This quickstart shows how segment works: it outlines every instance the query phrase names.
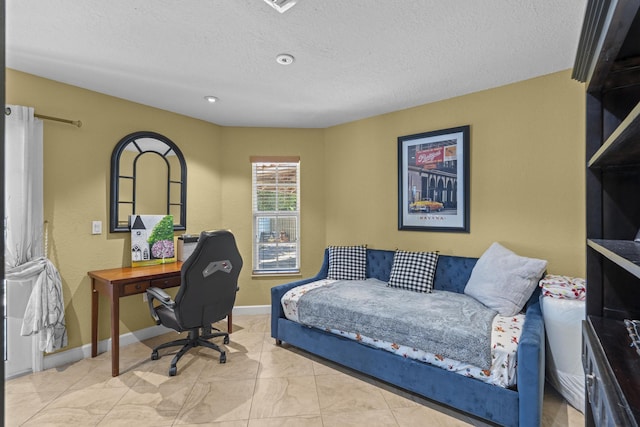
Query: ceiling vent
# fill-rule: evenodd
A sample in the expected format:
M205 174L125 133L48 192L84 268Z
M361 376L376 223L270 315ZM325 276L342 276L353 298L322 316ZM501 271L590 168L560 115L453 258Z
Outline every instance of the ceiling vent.
M265 0L265 2L272 6L274 8L281 13L283 13L292 7L297 3L297 0Z

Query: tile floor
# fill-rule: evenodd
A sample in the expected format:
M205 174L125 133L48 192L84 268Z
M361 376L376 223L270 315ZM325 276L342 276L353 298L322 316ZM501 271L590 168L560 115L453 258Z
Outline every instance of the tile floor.
M214 351L204 348L189 351L178 364L178 376L168 377L168 368L172 357L167 354L156 361L150 361L150 347L175 338L175 332L121 348L120 374L117 378L111 377L110 352L65 366L10 380L5 383L5 426L186 426L203 425L223 427L306 427L351 426L383 427L456 426L487 426L483 422L360 375L287 345L278 348L269 335L269 315L234 316L234 331L227 349L227 364L220 364ZM584 416L569 405L548 384L544 404L544 426L584 426Z

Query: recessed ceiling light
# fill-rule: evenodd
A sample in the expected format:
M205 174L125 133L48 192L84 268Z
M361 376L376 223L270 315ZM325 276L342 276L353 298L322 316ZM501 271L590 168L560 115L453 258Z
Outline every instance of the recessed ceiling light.
M276 60L279 64L284 65L289 65L293 63L294 62L294 58L292 55L288 54L281 54L277 55Z
M205 96L204 99L208 101L210 103L214 103L218 101L219 99L217 97L213 96Z

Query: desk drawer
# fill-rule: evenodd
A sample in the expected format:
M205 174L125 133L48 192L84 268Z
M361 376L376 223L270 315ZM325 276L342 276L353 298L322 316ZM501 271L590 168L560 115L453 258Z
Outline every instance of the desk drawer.
M122 292L121 296L135 295L136 294L144 293L150 285L150 281L142 281L138 282L126 284L122 287Z
M170 277L159 279L155 279L150 281L150 286L153 287L164 288L168 288L178 286L180 285L180 276L176 276L174 277Z

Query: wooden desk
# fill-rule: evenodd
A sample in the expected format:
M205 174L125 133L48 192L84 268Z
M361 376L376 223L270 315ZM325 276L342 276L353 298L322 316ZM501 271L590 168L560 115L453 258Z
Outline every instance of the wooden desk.
M145 293L148 287L168 288L180 285L182 262L171 263L142 267L125 267L88 272L92 284L91 353L92 358L97 356L98 333L98 294L105 296L109 299L111 310L111 326L112 376L119 376L119 298L127 296ZM227 316L228 326L228 332L232 333L232 317L231 313Z

